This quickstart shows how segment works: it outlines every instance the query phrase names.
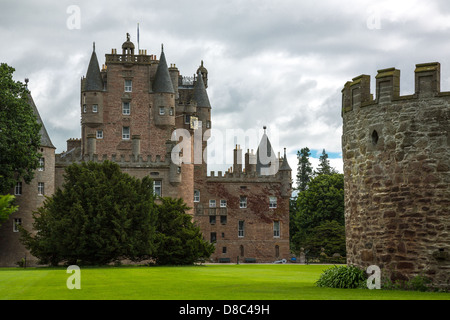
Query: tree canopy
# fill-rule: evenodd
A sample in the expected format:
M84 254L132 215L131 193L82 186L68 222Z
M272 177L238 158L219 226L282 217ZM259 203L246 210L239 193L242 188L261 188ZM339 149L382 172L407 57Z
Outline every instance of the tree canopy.
M33 179L35 169L39 166L39 156L38 149L40 145L40 132L41 124L37 122L37 119L30 104L29 92L25 84L13 80L13 74L15 69L2 62L0 65L0 194L5 194L22 178L27 184Z
M304 147L299 151L297 153L298 162L297 173L296 179L297 177L297 190L302 191L306 190L307 185L311 178L313 173L313 169L310 160L309 162L310 151L308 147Z
M291 200L290 207L290 233L291 247L294 251L298 251L302 248L317 256L322 248L330 255L334 253L345 255L344 182L343 175L338 173L335 169L330 166L327 153L323 149L318 168L313 174L305 169L308 165L309 149L304 147L298 154L299 162L299 167L297 176L299 184L297 197Z
M153 181L147 176L141 180L122 172L115 162L106 161L100 164L92 162L73 164L66 168L65 179L62 189L58 189L52 197L46 199L43 205L33 214L35 235L22 228L22 241L32 254L41 260L41 263L56 265L61 262L99 265L124 259L139 261L158 257L167 238L179 243L181 247L168 248L177 252L174 259L169 258L161 260L166 264L192 263L194 253L190 249L191 243L202 240L188 220L189 216L183 214L187 207L179 201L163 200L161 205L156 204L153 192ZM180 253L183 248L187 250Z
M319 158L319 162L318 169L319 170L315 171L315 175L327 174L328 175L333 174L338 172L332 167L331 167L328 154L326 152L324 148L320 157Z
M13 212L17 211L18 207L13 205L13 202L15 198L14 196L8 194L6 195L0 195L0 225L9 218L9 217Z
M157 264L191 264L196 261L207 259L213 253L215 249L214 245L203 240L200 228L191 222L192 217L184 212L188 209L182 199L162 198L162 204L158 206L158 212L156 226L156 234L155 241L156 251L153 256L156 260Z

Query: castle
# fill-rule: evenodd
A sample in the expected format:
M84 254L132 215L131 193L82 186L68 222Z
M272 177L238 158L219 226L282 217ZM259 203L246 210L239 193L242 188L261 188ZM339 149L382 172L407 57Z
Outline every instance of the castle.
M378 265L384 274L394 280L408 280L420 275L430 278L435 286L450 288L450 92L440 92L440 63L428 63L415 65L415 92L410 95L400 96L400 71L394 68L379 70L376 79L376 98L370 92L370 76L362 75L346 83L342 91L342 109L343 125L342 146L344 166L345 212L347 252L347 263L363 267Z
M85 77L81 79L80 105L81 123L81 139L67 139L67 151L57 154L44 125L41 130L41 165L30 185L18 182L11 194L15 194L19 211L13 214L0 228L0 266L12 266L24 258L29 266L37 262L20 243L17 225L21 224L30 231L32 227L32 212L42 204L43 200L63 184L65 168L73 163L110 160L116 162L124 172L139 178L150 176L154 182L154 193L162 197L181 197L190 208L189 213L201 229L205 240L215 243L216 249L210 260L217 262L270 262L289 257L289 199L291 195L291 169L285 156L276 155L265 131L255 152L248 150L245 154L238 144L233 151L234 165L227 172L207 173L207 159L194 159L197 154L205 155L211 126L211 106L207 92L208 82L208 71L203 65L203 61L193 77L183 77L175 64L167 65L163 46L159 58L145 50L136 49L128 34L119 54L115 48L105 55L105 64L100 68L94 46ZM30 95L30 102L40 122L39 113ZM184 148L179 147L182 139Z

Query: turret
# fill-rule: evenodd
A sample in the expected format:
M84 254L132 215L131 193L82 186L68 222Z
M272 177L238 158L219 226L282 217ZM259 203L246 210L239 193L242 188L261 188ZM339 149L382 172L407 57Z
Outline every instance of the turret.
M164 53L162 46L160 59L152 86L154 102L153 109L153 116L156 126L175 126L175 93Z
M103 91L104 87L99 65L97 57L95 50L95 41L93 44L93 50L87 71L86 76L84 80L84 85L82 91Z
M202 78L205 88L209 87L208 86L208 72L206 68L205 68L203 64L203 59L201 62L201 66L198 68L196 73L199 74L201 74Z
M291 173L292 175L292 170L289 165L288 162L286 154L286 148L284 148L284 157L283 157L281 166L280 166L278 174L279 174L282 180L281 185L282 183L281 190L281 196L289 198L291 196L292 188L292 180Z
M199 120L202 121L202 124L205 129L211 129L211 107L209 99L204 82L204 78L199 70L197 74L194 90L193 96L193 100L196 104L196 109Z
M95 49L95 43L93 43L93 49L87 71L85 76L81 81L81 113L82 135L82 146L84 154L88 154L87 145L88 144L87 137L88 134L93 134L100 125L103 124L103 101L104 85Z
M265 132L266 128L264 125L264 133L257 150L257 157L256 170L258 175L273 175L277 173L279 166L279 162L272 147L269 139Z

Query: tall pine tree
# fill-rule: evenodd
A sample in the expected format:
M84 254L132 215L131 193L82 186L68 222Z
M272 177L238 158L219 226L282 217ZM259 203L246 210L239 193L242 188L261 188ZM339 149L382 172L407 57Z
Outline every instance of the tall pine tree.
M338 172L333 168L331 166L328 158L328 154L326 152L324 148L320 157L319 158L319 162L318 169L319 170L315 171L315 175L321 175L323 174L330 175Z
M298 161L297 174L296 179L297 177L297 190L302 191L306 190L308 182L310 181L313 171L312 165L311 164L309 160L310 152L309 148L305 147L298 151L297 154Z

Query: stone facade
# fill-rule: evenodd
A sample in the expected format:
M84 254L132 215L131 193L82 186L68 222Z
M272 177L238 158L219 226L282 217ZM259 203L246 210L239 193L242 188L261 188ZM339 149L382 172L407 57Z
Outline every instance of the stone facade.
M213 171L209 177L201 172L201 168L197 168L195 186L195 203L194 219L203 232L205 238L216 243L216 250L211 257L213 261L236 262L271 262L282 259L288 259L290 255L289 240L289 201L291 193L291 171L286 162L281 161L279 169L275 175L262 176L257 174L255 165L247 162L244 169L241 164L242 156L240 146L236 146L233 168L223 174L219 171L216 175ZM251 155L250 150L246 152L246 159Z
M41 146L39 151L41 155L39 168L35 171L33 180L28 184L20 180L10 193L15 196L15 203L18 207L18 211L12 214L0 227L0 267L7 266L17 266L17 263L24 261L28 265L35 265L37 261L20 242L20 234L15 224L19 224L28 230L32 230L33 220L32 213L43 204L45 197L53 194L55 190L55 149L46 131L45 126L40 129L41 141ZM30 95L30 103L39 123L43 124L33 100Z
M400 71L394 68L379 70L376 79L376 98L370 92L370 76L362 75L345 84L342 94L342 106L343 128L342 143L345 183L345 203L347 262L364 267L377 264L391 279L410 279L417 275L423 275L432 279L435 286L450 287L450 92L440 92L440 63L428 63L415 65L415 94L400 97Z
M188 212L202 229L205 239L216 243L216 250L211 261L235 260L239 255L243 261L247 258L257 262L270 262L289 257L289 198L291 194L291 172L286 157L270 157L271 162L264 165L276 168L269 176L258 170L259 159L254 155L244 168L236 158L234 170L220 177L208 176L206 159L195 159L195 149L200 147L200 153L204 156L211 125L211 107L207 93L208 81L208 72L202 61L193 78L185 79L174 64L167 65L163 47L158 61L155 55L147 55L147 50L136 51L127 34L127 41L123 42L121 54L115 49L105 56L105 63L100 69L94 46L86 74L81 80L80 104L81 124L81 138L67 140L67 151L56 155L48 155L52 159L47 162L53 173L48 182L51 186L46 194L51 195L55 189L63 185L65 168L74 162L111 160L117 163L123 171L139 178L150 176L155 181L155 193L163 197L182 198L189 208ZM31 227L31 212L43 203L27 200L26 216L27 229ZM0 265L13 265L23 256L24 248L18 256L0 256ZM177 128L190 142L182 145L191 150L179 149L180 137L173 134ZM210 200L216 200L215 222L209 218L215 210L209 210ZM239 198L244 195L248 198L248 206L241 208ZM174 154L183 155L181 163L172 161ZM239 233L239 224L245 224L245 233ZM5 244L5 252L11 251L9 239ZM264 134L262 141L266 146L269 138ZM199 133L201 143L194 143ZM210 238L214 232L217 236Z

